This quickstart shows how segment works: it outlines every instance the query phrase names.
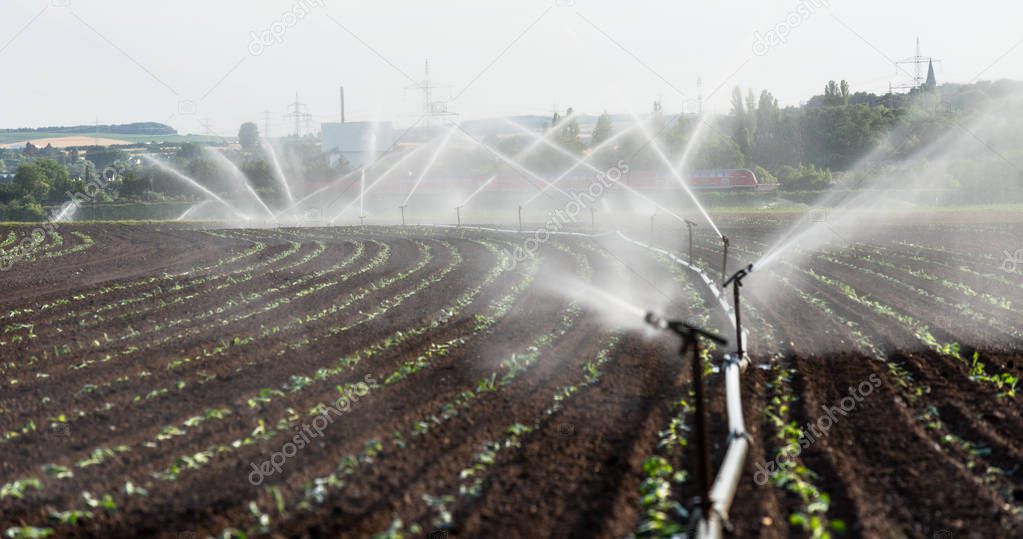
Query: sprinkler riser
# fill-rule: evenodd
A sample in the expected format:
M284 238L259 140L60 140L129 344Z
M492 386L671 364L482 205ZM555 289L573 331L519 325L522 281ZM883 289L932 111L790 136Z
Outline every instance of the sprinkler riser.
M691 266L694 265L694 228L697 224L687 219L684 221L688 228L689 234L689 263Z
M746 268L741 269L721 285L723 289L731 285L733 288L733 303L734 317L736 329L736 337L737 355L739 362L743 359L745 351L743 349L741 314L740 299L740 289L742 286L742 280L750 274L753 270L753 264L749 264Z
M722 344L728 344L725 339L682 321L668 321L648 311L644 319L647 323L658 329L669 329L681 337L680 355L685 362L688 352L692 351L691 363L694 394L696 405L696 453L698 480L701 497L701 508L704 515L709 515L712 507L712 501L710 495L712 484L708 420L704 392L703 365L701 359L700 338L704 337Z
M723 246L723 251L722 274L722 280L725 280L727 277L727 264L728 258L729 240L726 236L722 236Z

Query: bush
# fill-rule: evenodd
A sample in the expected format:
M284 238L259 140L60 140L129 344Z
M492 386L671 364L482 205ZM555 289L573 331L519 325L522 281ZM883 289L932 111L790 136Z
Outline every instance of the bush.
M779 184L778 179L766 169L758 164L754 169L754 173L757 179L758 183L763 184Z
M831 185L833 178L830 169L823 168L819 169L812 164L808 165L800 164L798 168L794 168L790 166L784 166L779 170L778 179L783 190L815 190L826 189Z
M32 222L46 221L47 215L42 206L38 202L30 201L15 202L8 204L0 204L0 220L5 221Z

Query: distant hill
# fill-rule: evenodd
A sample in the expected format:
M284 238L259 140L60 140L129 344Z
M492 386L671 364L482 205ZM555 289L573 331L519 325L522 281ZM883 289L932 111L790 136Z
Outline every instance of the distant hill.
M178 135L177 130L167 125L154 122L140 122L136 123L108 125L95 125L61 126L33 128L0 129L0 134L32 135L37 133L79 135L93 135L97 134L108 135L167 136Z

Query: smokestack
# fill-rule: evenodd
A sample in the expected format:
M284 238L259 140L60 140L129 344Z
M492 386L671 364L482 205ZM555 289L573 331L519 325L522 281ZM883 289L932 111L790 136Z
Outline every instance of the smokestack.
M342 85L340 88L340 107L341 123L345 123L345 99L344 88Z

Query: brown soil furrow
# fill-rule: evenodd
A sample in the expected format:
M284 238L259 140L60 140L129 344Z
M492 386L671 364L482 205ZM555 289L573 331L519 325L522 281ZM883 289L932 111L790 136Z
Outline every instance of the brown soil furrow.
M263 387L275 387L287 379L275 379L267 375L275 370L241 368L248 362L266 363L275 359L278 347L272 347L253 357L248 354L232 353L204 368L203 373L217 377L208 383L188 386L178 395L170 395L146 401L131 407L131 414L117 414L118 408L89 420L73 423L73 428L54 434L54 440L73 439L86 448L102 440L109 442L109 433L97 432L93 425L97 421L133 437L139 433L133 425L141 420L143 425L149 424L141 433L148 433L149 429L173 422L166 414L165 407L169 397L184 398L194 407L178 414L181 420L207 408L221 406L226 395L236 394L240 391L248 393ZM302 365L314 364L324 353L341 355L347 350L356 349L369 340L369 334L357 338L341 340L342 335L327 339L307 352L309 356L299 356L278 367L291 371L300 370ZM9 441L10 451L17 451L21 448L37 448L30 452L35 459L46 458L46 454L59 453L59 448L44 443L43 455L39 454L38 446L45 440L31 434ZM410 245L408 249L392 258L396 266L380 270L383 275L411 265L414 259L410 256L416 249ZM150 385L171 384L179 374L157 369L145 380ZM116 391L103 397L108 402L120 398L122 405L129 404L135 392ZM381 289L363 300L370 305L373 300L392 293L387 289ZM315 336L314 327L301 330L303 335ZM444 257L440 256L436 263L441 265ZM323 302L329 302L331 298L318 298ZM357 313L343 318L347 321ZM413 285L398 286L399 290ZM308 305L321 307L324 303ZM343 342L340 348L333 343Z

